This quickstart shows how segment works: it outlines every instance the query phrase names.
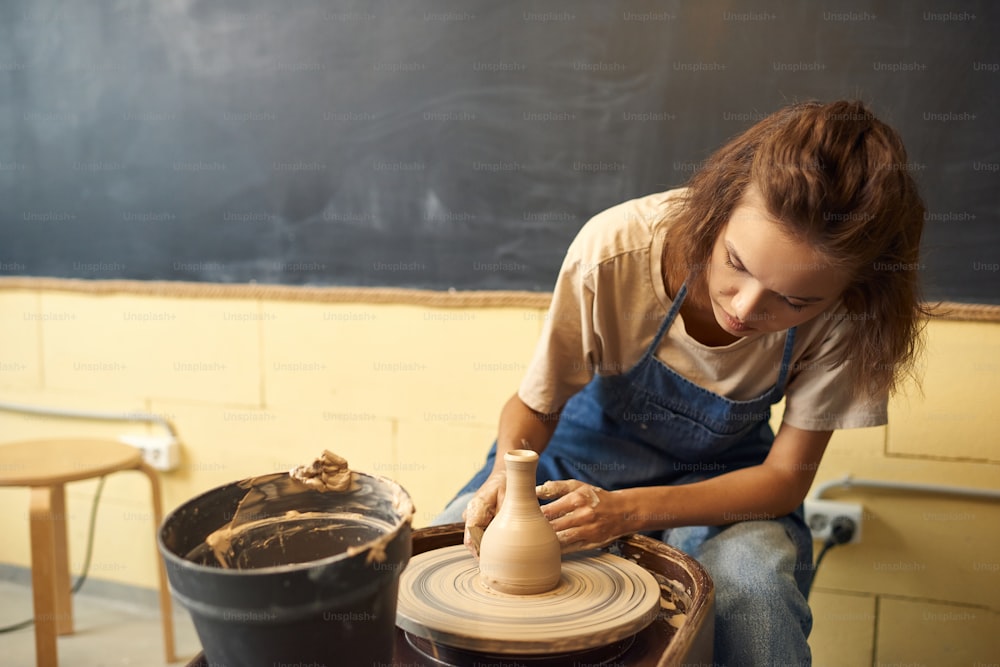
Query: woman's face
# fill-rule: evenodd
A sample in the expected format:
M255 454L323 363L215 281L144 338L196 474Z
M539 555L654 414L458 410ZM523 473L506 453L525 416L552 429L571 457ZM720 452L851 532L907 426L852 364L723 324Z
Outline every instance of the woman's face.
M825 257L806 242L789 237L778 223L768 213L756 188L750 187L717 237L707 271L707 285L713 313L719 326L731 335L740 337L789 329L820 314L837 301L851 278L845 270L831 266Z

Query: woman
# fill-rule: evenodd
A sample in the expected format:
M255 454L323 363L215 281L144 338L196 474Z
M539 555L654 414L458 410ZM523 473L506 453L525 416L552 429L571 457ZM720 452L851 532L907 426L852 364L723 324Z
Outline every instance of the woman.
M809 664L811 616L806 600L812 572L812 541L800 510L833 430L886 424L887 398L912 368L923 319L916 272L924 211L900 137L859 102L799 103L772 114L718 150L683 188L613 206L586 223L567 252L536 352L517 393L503 407L496 441L483 467L436 521L442 523L465 518L467 546L476 554L479 538L502 501L505 482L503 452L527 446L540 452L538 494L565 552L598 547L630 532L652 534L696 557L713 577L716 589L715 659L723 665ZM770 407L785 397L785 410L776 436L769 427Z

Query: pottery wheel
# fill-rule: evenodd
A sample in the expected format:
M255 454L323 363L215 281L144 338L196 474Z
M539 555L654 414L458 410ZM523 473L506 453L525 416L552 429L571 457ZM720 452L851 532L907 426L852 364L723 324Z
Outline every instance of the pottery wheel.
M400 578L396 624L410 634L449 646L476 651L527 655L582 650L603 646L635 634L654 621L660 606L660 588L653 575L632 561L608 553L592 552L564 557L560 582L552 591L533 595L511 595L494 591L480 582L478 563L463 545L455 545L422 553L412 558Z

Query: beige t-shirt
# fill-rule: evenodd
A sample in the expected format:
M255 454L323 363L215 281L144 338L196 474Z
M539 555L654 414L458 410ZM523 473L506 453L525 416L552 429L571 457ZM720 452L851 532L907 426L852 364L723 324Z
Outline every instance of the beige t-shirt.
M519 398L532 409L545 413L556 412L596 374L621 374L633 367L647 350L672 303L662 282L661 260L670 207L682 190L672 190L624 202L597 215L585 224L569 248L554 289L552 300L535 353L519 389ZM833 430L886 424L887 398L871 402L860 400L850 383L845 366L834 367L832 360L846 343L846 327L857 325L840 303L798 327L787 387L783 421L805 430ZM768 390L777 381L786 331L743 338L723 347L706 346L689 336L679 313L656 351L656 356L680 375L702 387L735 400L753 399Z

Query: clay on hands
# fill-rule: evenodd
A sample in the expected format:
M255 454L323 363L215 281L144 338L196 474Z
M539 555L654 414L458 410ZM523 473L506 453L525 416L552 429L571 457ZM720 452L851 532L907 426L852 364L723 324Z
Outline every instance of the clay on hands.
M535 489L538 497L543 500L553 500L575 494L573 509L554 516L552 506L546 506L543 512L551 521L563 518L572 518L577 510L587 508L594 515L602 502L602 497L606 490L575 480L560 480L558 481L548 481ZM603 530L601 536L581 537L581 533L593 533L593 529L587 530L587 523L556 531L563 553L568 553L600 548L610 543L621 535Z
M507 476L505 471L495 471L489 476L470 501L463 513L465 523L464 544L478 559L483 534L501 506L505 493Z

